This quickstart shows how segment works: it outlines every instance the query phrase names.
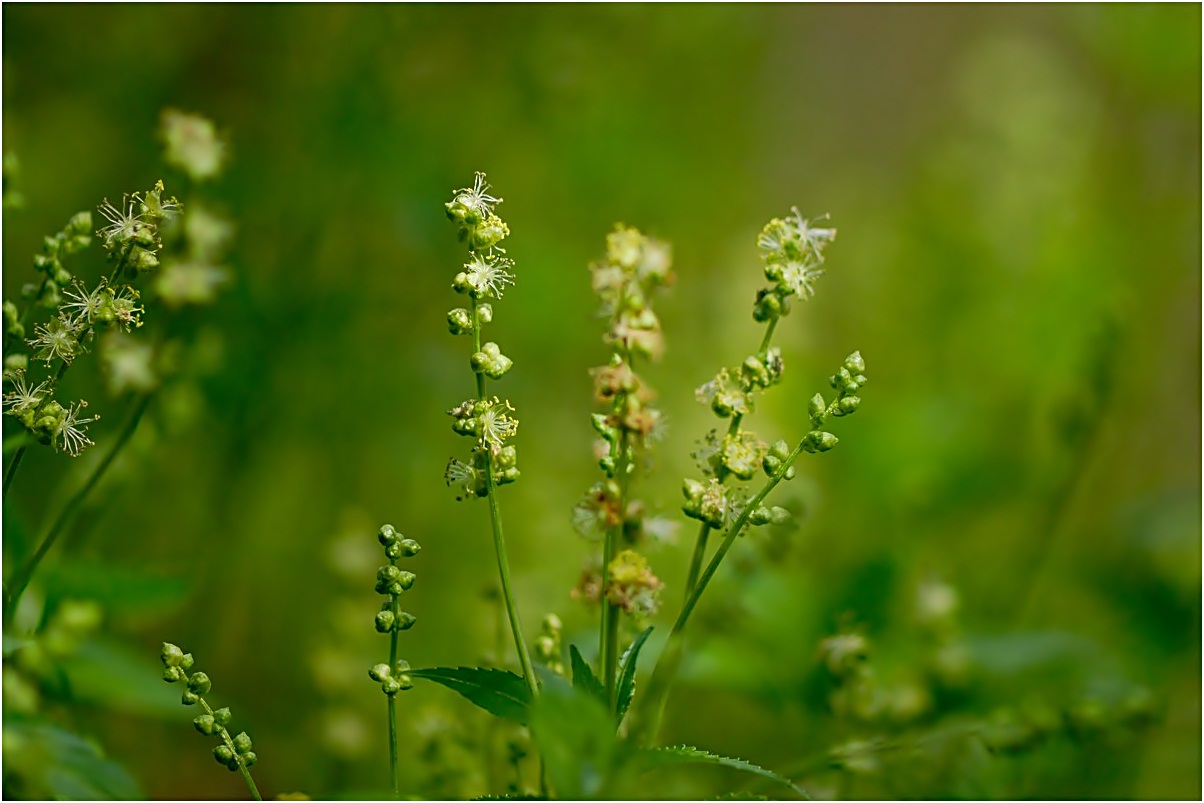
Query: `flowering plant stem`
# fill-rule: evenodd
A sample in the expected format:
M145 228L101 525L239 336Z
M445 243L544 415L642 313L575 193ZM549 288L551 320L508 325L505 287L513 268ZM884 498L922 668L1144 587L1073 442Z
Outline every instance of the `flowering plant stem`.
M394 799L401 799L399 765L399 752L397 728L396 695L387 695L389 747L391 776ZM394 667L397 663L399 633L398 629L393 629L390 634L389 666ZM397 598L393 598L391 611L396 619L400 619L401 613L400 605Z
M244 764L240 763L238 767L245 781L248 786L254 800L258 801L262 801L263 799L248 769ZM231 751L235 751L235 746L228 732L223 728L220 732L223 742ZM213 716L214 711L203 697L198 699L198 703L206 715Z
M492 531L503 596L513 638L525 681L533 700L539 697L539 686L520 623L511 579L496 485L491 461L485 460L485 476ZM474 353L481 351L481 326L480 303L478 299L472 298L473 344ZM476 373L476 382L478 401L485 401L485 377L483 373Z
M3 620L6 627L11 624L19 600L40 563L91 492L98 483L135 431L153 396L148 393L141 397L110 450L96 467L85 483L66 504L37 549L8 583L7 595L4 601Z
M604 684L608 706L613 706L615 701L618 654L618 634L621 609L608 598L611 582L610 567L615 555L616 542L621 536L625 521L624 513L626 509L631 466L630 441L629 432L624 429L620 436L616 466L619 490L616 507L619 512L619 523L607 530L604 543L600 595L602 607L600 643L600 663L604 676ZM623 394L617 394L615 408L620 411L624 403Z
M785 477L794 462L803 451L808 441L802 439L770 479L749 501L729 529L724 539L697 581L693 586L673 627L665 647L655 666L643 699L644 716L640 718L642 741L647 744L655 742L660 726L669 690L679 667L683 651L684 630L696 605L731 547L747 526L751 515L770 493ZM706 530L700 533L700 545L705 542ZM836 407L835 401L825 414L830 414ZM696 549L695 559L700 561L700 549Z

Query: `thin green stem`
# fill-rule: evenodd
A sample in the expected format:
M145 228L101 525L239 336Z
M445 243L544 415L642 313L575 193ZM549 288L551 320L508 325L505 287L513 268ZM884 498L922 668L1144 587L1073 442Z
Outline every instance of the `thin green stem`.
M239 761L239 768L242 775L250 790L255 801L262 801L263 799L247 767ZM227 729L224 726L220 728L220 734L223 741L227 748L236 754L237 751ZM214 716L214 711L202 696L199 700L200 705L207 715Z
M619 490L616 502L619 522L607 531L605 536L600 597L602 606L600 664L603 674L608 704L613 705L615 699L618 657L618 640L620 609L609 601L609 592L611 583L610 566L615 557L616 549L624 528L630 478L631 461L630 434L625 428L620 435L616 468ZM622 394L615 408L621 410L626 402L626 394Z
M8 595L5 600L3 617L6 625L10 624L20 598L41 562L91 492L98 483L135 431L152 398L150 393L140 399L110 450L96 467L85 483L66 504L37 549L8 583Z
M511 580L496 486L491 459L485 461L486 484L493 538L504 600L512 634L525 680L533 700L539 697L539 685L522 631ZM481 351L481 325L479 299L472 298L473 352ZM478 401L485 400L485 376L481 373L475 373Z
M760 346L758 351L758 355L763 357L767 354L774 331L780 318L775 317L770 320L768 324Z
M686 583L686 598L688 599L696 585L704 560L709 534L712 528L705 522L701 522L691 560Z
M795 448L765 485L748 502L731 527L687 598L669 636L666 646L656 664L643 697L640 738L646 744L655 741L663 715L669 689L680 665L683 649L683 632L697 604L727 553L748 524L749 518L769 494L782 480L793 463L802 452L805 442L804 438Z
M18 449L10 463L6 469L3 482L3 496L6 497L10 486L26 451L27 446L23 446Z
M389 694L387 698L390 765L394 799L400 799L399 753L396 714L396 694ZM399 631L394 627L390 633L390 642L389 665L390 669L396 668L399 636ZM398 597L392 597L391 610L395 621L400 620L400 607ZM395 566L395 560L390 562Z

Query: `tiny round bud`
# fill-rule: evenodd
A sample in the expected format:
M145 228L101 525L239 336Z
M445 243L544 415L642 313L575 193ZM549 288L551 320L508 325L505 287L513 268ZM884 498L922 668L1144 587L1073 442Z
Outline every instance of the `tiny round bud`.
M398 576L396 579L396 583L400 585L402 589L407 591L411 589L416 579L416 575L414 573L406 571L400 571Z
M381 684L382 692L388 696L392 696L401 691L401 684L395 679L390 677L383 680Z
M224 726L228 725L231 720L231 712L228 706L214 711L213 717L217 725Z
M411 677L406 674L401 674L396 677L396 681L398 684L399 690L404 691L412 689L413 685Z
M403 555L403 550L400 544L395 543L385 547L385 554L388 559L393 560L400 559Z
M246 753L250 751L252 747L252 742L249 736L245 732L241 732L233 738L234 749L239 753Z
M168 643L163 643L161 654L161 659L165 666L172 667L176 667L180 666L184 653L178 646Z
M227 765L234 757L234 751L227 745L223 744L214 748L213 751L215 758L219 763Z
M199 702L200 696L190 690L186 690L182 693L181 702L185 705L193 705Z
M826 408L826 402L821 394L816 393L809 402L808 409L809 416L813 419L822 414Z
M249 751L241 756L243 766L250 767L256 763L257 757L256 753L252 751Z
M467 309L461 308L457 308L450 311L447 316L449 331L454 335L470 334L473 330L472 321L471 316Z
M369 675L375 682L383 682L391 676L391 669L389 665L384 663L380 663L372 667L369 671Z
M483 323L488 323L492 321L492 306L487 303L481 303L478 307L478 314L479 320Z
M415 540L407 538L401 541L400 544L404 557L412 557L416 555L420 552L421 548L420 544Z
M404 631L413 627L417 620L417 618L411 614L403 611L399 615L395 622L394 626L397 631Z
M865 369L865 363L859 351L855 351L846 358L843 365L851 373L864 373Z
M164 668L163 674L163 678L166 682L171 683L177 682L185 678L185 673L180 668L172 666L168 666Z
M387 565L379 568L377 577L379 581L388 583L398 580L402 573L400 569L393 565Z
M185 653L182 659L181 667L185 670L191 669L194 664L194 656L190 653Z
M375 618L375 628L378 633L388 633L392 631L395 623L395 618L391 610L385 610L378 613Z
M856 411L861 401L860 397L856 396L848 396L841 399L838 406L840 411L843 415L849 415Z
M193 723L196 729L201 733L205 735L213 735L217 732L218 728L215 718L211 715L206 714L194 718Z
M381 526L378 532L378 539L382 546L389 546L397 541L398 535L391 524L386 524Z
M199 695L207 694L211 689L211 681L205 672L197 672L188 678L188 689Z

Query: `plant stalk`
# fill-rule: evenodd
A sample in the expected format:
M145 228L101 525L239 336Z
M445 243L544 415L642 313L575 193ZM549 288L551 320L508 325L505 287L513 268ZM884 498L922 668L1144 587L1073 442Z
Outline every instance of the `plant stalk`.
M25 453L27 446L21 446L15 454L5 472L3 483L3 497L6 497L10 486Z
M86 482L66 504L35 552L18 571L7 585L9 590L4 603L3 619L6 626L10 624L20 598L42 560L120 452L136 429L152 398L152 394L148 393L141 398L109 451L93 471Z
M400 800L399 750L398 743L396 709L396 694L387 695L389 745L390 763L392 786L394 799ZM397 663L399 632L394 628L390 633L389 668L393 669ZM398 598L393 597L391 609L396 622L400 617L400 607Z
M249 769L240 762L239 767L241 773L250 790L254 800L258 801L262 801L263 799L259 791L250 774ZM223 725L221 732L223 741L230 750L236 752L233 742L227 729ZM200 705L207 715L213 716L214 711L203 697L198 700Z

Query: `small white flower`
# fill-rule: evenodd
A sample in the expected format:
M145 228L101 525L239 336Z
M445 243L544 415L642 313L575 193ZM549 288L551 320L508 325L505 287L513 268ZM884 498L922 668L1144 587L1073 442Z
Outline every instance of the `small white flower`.
M23 374L12 381L13 389L3 395L3 403L6 413L13 415L18 415L28 410L36 408L46 397L49 380L45 380L32 388L29 387Z
M514 412L514 408L506 401L501 401L495 397L492 401L480 402L477 415L479 436L484 444L494 449L500 449L504 441L516 433L519 422L507 414Z
M92 324L105 299L106 284L103 280L94 291L89 293L81 282L75 280L70 289L65 290L63 294L66 299L60 306L60 311L65 312L67 318L71 323L73 328Z
M488 194L490 186L485 180L486 176L481 172L476 172L474 178L474 184L472 188L464 188L457 191L453 203L462 205L468 209L478 212L483 220L491 214L495 205L501 203L503 199L494 197Z
M61 359L65 364L70 364L82 346L79 340L79 333L71 321L60 315L35 328L36 337L28 342L36 351L35 358L44 361L47 365L55 359Z
M99 419L99 415L84 419L79 417L80 411L87 406L87 402L82 400L67 408L55 432L55 437L61 441L60 446L61 450L73 456L78 456L83 449L93 445L93 441L85 435L86 425Z
M487 258L479 254L474 254L472 260L464 265L468 281L475 290L478 297L490 297L501 298L505 287L514 284L514 276L508 269L514 266L513 260L502 257Z
M143 225L140 212L136 213L141 207L142 200L138 193L123 196L124 212L113 205L106 198L98 210L111 224L96 232L104 239L106 247L111 248L114 243L123 243L133 240L141 230Z

